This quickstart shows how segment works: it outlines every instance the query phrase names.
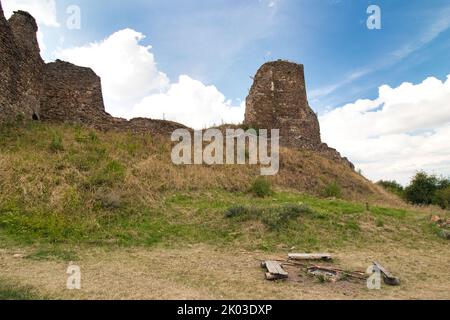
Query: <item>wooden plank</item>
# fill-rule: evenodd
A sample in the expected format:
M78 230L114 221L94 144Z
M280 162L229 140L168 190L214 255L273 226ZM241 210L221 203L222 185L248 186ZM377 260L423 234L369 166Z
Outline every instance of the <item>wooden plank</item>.
M331 254L325 253L316 253L312 254L298 253L292 253L288 255L288 256L290 260L324 260L328 261L333 259L332 258Z
M373 261L374 268L378 269L383 275L384 277L384 282L389 285L396 286L400 285L400 279L396 277L393 275L388 271L379 263L375 261L374 263Z
M279 262L273 261L267 261L266 260L265 265L269 273L273 275L287 278L288 277L288 273L284 270Z
M265 276L266 276L266 280L271 281L273 281L285 279L285 277L282 277L278 275L274 275L270 273L266 273Z

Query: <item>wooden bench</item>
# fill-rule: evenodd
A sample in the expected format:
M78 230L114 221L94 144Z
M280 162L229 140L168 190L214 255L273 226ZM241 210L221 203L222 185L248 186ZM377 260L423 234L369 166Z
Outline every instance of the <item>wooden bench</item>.
M282 266L280 262L274 261L266 261L261 264L262 267L267 269L266 278L268 280L276 280L285 279L289 277L288 272L285 271Z

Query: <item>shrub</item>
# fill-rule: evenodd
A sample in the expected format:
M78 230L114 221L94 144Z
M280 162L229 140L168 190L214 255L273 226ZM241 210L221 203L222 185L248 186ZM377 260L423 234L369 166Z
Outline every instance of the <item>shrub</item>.
M263 198L272 195L273 192L271 183L266 179L262 177L258 177L253 183L251 187L251 192L257 196L261 198Z
M52 140L49 146L49 149L53 152L65 151L64 150L63 141L61 136L57 134L53 134L55 135L52 138Z
M249 210L247 207L243 206L232 206L234 207L230 207L225 213L225 217L228 218L233 218L241 216L241 217L244 216L248 215L249 211Z
M436 192L434 200L434 203L439 206L443 209L450 209L450 186L444 189L438 190Z
M240 206L234 206L229 208L225 213L225 217L234 219L238 219L241 221L257 220L261 222L272 229L276 229L286 225L290 221L294 220L305 214L316 214L309 206L302 204L286 204L286 205L269 208L263 208Z
M301 204L302 205L294 204L288 204L279 208L275 208L271 210L267 210L263 216L261 217L261 221L265 224L273 229L275 229L286 224L287 223L292 220L298 219L302 214L310 214L314 212L309 206Z
M438 189L438 185L439 181L437 177L433 175L429 175L424 172L418 172L413 179L411 183L405 190L405 194L406 200L414 204L421 204L428 205L432 204L435 197L435 194Z
M341 198L342 196L342 191L340 186L335 182L334 182L327 185L324 191L324 196L330 198Z

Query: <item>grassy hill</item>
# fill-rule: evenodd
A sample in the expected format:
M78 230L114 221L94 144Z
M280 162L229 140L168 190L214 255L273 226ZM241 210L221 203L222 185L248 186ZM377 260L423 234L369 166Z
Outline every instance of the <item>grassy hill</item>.
M17 251L23 252L24 262L13 261L5 269L7 292L11 291L11 280L37 285L42 282L18 275L14 270L45 265L51 269L66 261L89 261L92 251L106 261L109 253L128 259L123 250L157 250L159 258L166 259L168 252L176 252L192 263L196 252L200 257L207 252L221 255L222 259L232 259L236 252L250 252L252 257L285 253L291 250L303 251L366 252L369 258L374 252L393 247L398 257L398 250L444 250L449 242L439 237L439 229L429 220L432 213L448 218L449 214L435 208L412 208L343 165L337 164L316 154L304 151L282 150L280 175L269 179L274 191L268 197L258 198L251 189L258 179L259 167L243 166L173 166L170 160L171 145L167 139L157 136L95 131L77 126L30 123L21 126L12 125L0 127L0 250L0 255L5 255L11 259L10 254ZM330 186L338 187L343 199L326 197ZM111 297L106 291L103 295L95 290L81 297ZM251 273L258 269L242 256ZM410 257L406 254L395 263L400 266ZM47 287L42 294L54 294L53 289ZM436 268L436 280L445 276ZM196 278L196 285L209 286ZM242 286L237 286L228 290L242 291ZM417 280L418 275L413 273L410 281ZM129 261L137 261L130 252ZM198 297L212 297L200 293ZM411 297L406 290L404 296Z

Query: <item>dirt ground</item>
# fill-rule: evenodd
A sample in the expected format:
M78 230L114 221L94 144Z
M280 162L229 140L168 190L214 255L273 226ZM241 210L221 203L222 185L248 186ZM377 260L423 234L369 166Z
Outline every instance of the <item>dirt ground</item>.
M73 262L81 268L81 290L67 290L66 286L68 262L43 260L38 262L24 257L34 249L0 249L0 269L2 278L23 285L32 286L41 295L57 299L253 299L425 299L450 299L450 251L448 246L435 246L426 250L411 248L381 247L358 249L345 249L335 253L335 265L346 270L366 270L373 260L378 260L403 281L400 287L389 287L384 284L381 290L368 290L364 281L343 281L335 283L321 282L299 272L297 281L271 282L264 280L264 272L260 267L260 259L284 258L287 253L270 254L259 252L232 252L203 245L176 250L135 248L129 249L107 249L101 248L77 249L79 260Z

